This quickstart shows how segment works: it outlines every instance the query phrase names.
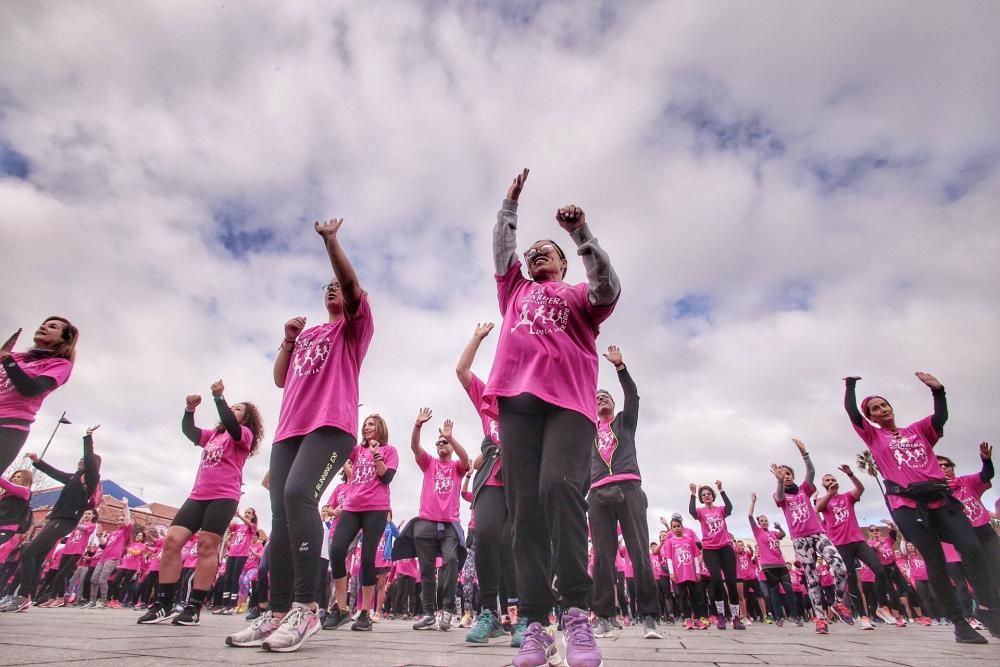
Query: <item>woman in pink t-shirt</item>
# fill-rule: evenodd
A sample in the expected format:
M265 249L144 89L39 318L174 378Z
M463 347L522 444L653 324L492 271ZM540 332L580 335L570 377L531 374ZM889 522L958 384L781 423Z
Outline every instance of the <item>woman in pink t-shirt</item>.
M979 445L979 455L983 465L980 472L956 477L954 461L946 456L938 455L937 460L954 495L962 504L965 512L982 547L992 579L1000 588L1000 538L991 524L989 511L982 502L982 495L992 487L991 481L995 473L992 458L992 447L985 441Z
M957 605L947 570L942 542L949 542L957 549L981 607L980 619L993 635L1000 636L1000 594L991 577L986 555L961 503L955 497L934 455L933 447L942 436L948 412L945 390L941 382L930 373L916 372L915 376L931 390L934 403L934 413L908 426L897 427L893 408L884 397L874 395L863 399L859 412L856 396L856 384L862 378L855 376L845 378L844 406L856 432L869 449L884 479L891 516L907 541L913 543L925 559L931 585L953 624L956 642L983 644L988 641L969 626Z
M72 371L75 354L75 347L79 334L78 329L65 318L54 316L45 319L33 335L33 347L24 353L16 353L13 349L21 332L20 328L0 346L0 471L4 471L13 463L27 439L30 427L45 398L68 380Z
M248 628L227 637L226 644L237 647L262 647L265 651L296 652L308 637L320 629L316 584L320 576L324 528L318 505L326 489L355 447L358 427L359 373L375 329L368 299L338 237L344 220L334 219L323 223L315 222L313 227L324 243L336 279L324 287L327 322L306 329L306 317L295 317L285 322L284 333L273 367L273 381L284 391L269 466L272 528L269 550L270 603L269 612L254 620Z
M598 365L596 342L600 324L613 313L621 286L607 254L592 235L583 211L573 204L556 211L557 224L569 234L586 269L588 282L572 285L563 281L568 267L565 253L552 239L537 240L523 255L530 277L524 277L516 240L518 199L528 175L527 168L515 178L499 211L494 232L494 263L502 323L495 359L483 398L486 407L497 409L506 494L512 518L519 615L526 623L531 640L520 645L526 656L557 654L552 638L543 632L555 602L551 585L553 570L560 583L567 662L600 659L587 612L583 611L593 582L587 572L587 523L585 494L590 482L590 453L597 430L596 400Z
M703 607L704 592L698 575L696 563L698 556L701 552L701 543L693 531L684 527L679 513L670 520L670 532L661 545L661 555L670 563L669 574L675 587L680 615L684 619L684 628L690 630L708 628L698 617Z
M224 396L225 386L220 378L209 387L221 422L213 429L200 429L194 423L194 412L201 402L201 395L188 395L182 422L182 432L194 444L202 448L201 459L192 491L175 516L164 541L158 567L159 592L157 600L137 622L141 624L155 624L169 620L176 625L197 626L200 622L200 611L215 580L219 564L219 553L223 538L237 510L242 491L243 468L247 458L257 452L263 433L262 419L255 405L248 402L239 402L230 407ZM199 533L198 548L199 561L192 579L192 588L186 600L177 596L183 563L181 551L193 533Z
M25 532L25 528L30 528L31 513L30 504L33 475L28 469L16 470L7 478L0 477L0 546L20 532ZM23 525L27 521L27 526Z
M717 479L715 483L723 502L723 507L715 506L716 492L709 485L698 487L695 483L690 484L689 514L700 522L702 531L702 543L704 560L711 580L711 599L715 602L717 628L723 631L727 626L725 608L727 597L729 602L733 629L744 631L745 627L740 618L740 610L736 571L736 558L726 520L732 512L733 506L722 487L722 481ZM696 493L703 507L696 507Z
M778 627L783 627L785 617L791 618L798 628L802 626L802 620L799 612L791 575L784 559L780 544L786 535L780 523L774 522L775 530L770 530L770 519L764 514L754 517L754 513L757 500L756 493L752 493L748 513L748 521L757 544L759 566L767 586L767 593L770 599L775 623Z
M922 610L939 626L944 619L941 607L930 587L926 564L922 556L912 543L906 543L905 550L905 555L909 569L910 580L920 599Z
M226 570L227 574L221 584L223 588L221 606L213 610L212 614L231 615L238 605L240 578L250 553L250 547L258 531L258 517L254 508L250 507L244 510L243 514L236 513L234 522L229 526L224 546L226 554Z
M388 443L388 428L381 415L373 414L366 417L362 425L361 440L350 453L351 475L348 491L330 545L330 561L336 597L336 606L324 621L324 629L335 629L350 620L348 598L346 558L351 545L359 533L363 533L361 556L361 599L357 606L360 612L351 630L368 631L372 628L371 613L374 609L377 578L376 555L379 539L383 535L391 507L390 484L396 473L399 461L397 449Z
M490 639L503 636L500 620L510 601L517 602L510 515L508 511L504 487L500 449L498 416L495 410L484 408L483 395L487 385L471 370L477 352L482 342L494 328L494 323L479 323L457 362L456 373L459 381L473 405L482 423L484 437L481 446L482 453L476 458L474 479L471 492L473 509L479 527L474 540L475 555L474 566L479 588L479 606L476 624L466 633L466 641L473 643L487 643ZM508 600L499 600L501 581ZM470 524L470 543L472 529Z
M846 604L847 590L847 576L846 567L836 547L824 531L811 500L812 495L817 491L814 485L815 468L802 440L792 439L805 463L806 473L801 485L796 484L794 471L790 466L771 464L771 471L778 483L774 497L776 505L782 509L789 526L789 532L797 558L805 574L816 625L816 633L828 634L828 625L823 612L823 594L816 567L818 558L822 558L834 575L837 599L831 606L844 623L854 625L854 618Z

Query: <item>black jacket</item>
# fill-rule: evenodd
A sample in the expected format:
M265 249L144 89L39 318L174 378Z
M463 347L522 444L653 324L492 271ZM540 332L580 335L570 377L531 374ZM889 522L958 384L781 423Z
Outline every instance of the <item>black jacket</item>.
M33 466L55 480L63 483L64 487L49 515L49 519L67 519L78 520L86 509L91 509L90 502L93 494L100 482L99 472L96 458L93 449L93 441L91 435L86 435L83 440L83 448L84 470L67 473L59 470L41 460L34 462Z
M591 485L610 475L631 474L640 476L635 440L638 418L638 406L639 398L636 385L629 373L627 368L623 367L617 374L624 393L624 409L617 414L610 426L617 440L617 445L611 455L610 461L606 462L601 455L599 448L599 439L595 438L592 459Z

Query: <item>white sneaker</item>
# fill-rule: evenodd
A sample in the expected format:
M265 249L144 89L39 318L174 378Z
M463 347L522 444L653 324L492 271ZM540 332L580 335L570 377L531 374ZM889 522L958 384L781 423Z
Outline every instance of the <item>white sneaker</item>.
M274 618L270 610L263 613L246 628L234 634L227 636L225 641L228 646L235 647L258 647L277 630L281 622L280 620Z
M314 634L320 629L321 625L317 612L300 603L294 603L292 608L281 621L279 627L271 633L261 645L265 651L280 652L293 652L298 650L307 638Z
M440 630L445 631L450 630L452 626L453 614L448 611L443 611L439 622L439 626Z

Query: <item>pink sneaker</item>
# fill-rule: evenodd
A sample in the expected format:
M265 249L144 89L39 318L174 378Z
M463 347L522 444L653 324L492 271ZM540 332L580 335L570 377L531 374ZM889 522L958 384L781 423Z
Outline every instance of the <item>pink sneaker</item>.
M261 646L265 651L274 652L296 652L306 640L320 629L321 625L317 612L299 603L294 603L291 610L281 620L279 627L264 640Z

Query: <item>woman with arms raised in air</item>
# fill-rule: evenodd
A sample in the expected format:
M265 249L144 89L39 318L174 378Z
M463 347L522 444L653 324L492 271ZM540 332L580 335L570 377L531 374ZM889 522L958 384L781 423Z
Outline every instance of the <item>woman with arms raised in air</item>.
M13 352L13 349L21 332L19 328L0 348L0 471L6 470L16 458L27 439L30 427L45 398L69 379L75 357L75 347L79 332L67 319L56 316L46 318L36 331L33 338L33 347L24 353Z
M590 450L596 436L597 414L595 401L598 367L596 340L600 324L613 313L621 288L606 252L598 245L580 208L572 204L556 210L556 221L576 245L589 282L574 285L564 282L568 264L565 254L556 242L545 238L537 241L522 255L530 277L524 277L516 242L518 200L528 175L527 168L510 185L494 227L494 255L499 304L503 318L496 355L483 398L487 409L497 409L506 495L512 519L519 616L529 620L514 667L531 667L555 662L558 651L551 636L544 630L555 601L551 586L554 569L562 599L566 660L571 667L597 667L602 661L585 608L592 582L587 570L587 523L585 494L590 482Z
M906 540L912 542L924 559L931 587L953 625L957 642L984 644L988 642L970 626L957 605L953 587L948 575L942 541L952 544L959 553L979 604L979 618L994 636L1000 636L1000 596L990 574L982 547L960 501L956 499L934 453L933 447L941 437L948 417L947 401L942 383L930 373L916 372L916 377L932 391L934 413L907 426L898 427L892 405L883 397L875 395L866 397L858 409L855 384L862 378L855 376L845 378L844 406L856 432L869 449L884 479L890 512L894 522Z

